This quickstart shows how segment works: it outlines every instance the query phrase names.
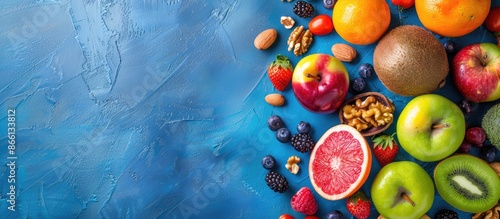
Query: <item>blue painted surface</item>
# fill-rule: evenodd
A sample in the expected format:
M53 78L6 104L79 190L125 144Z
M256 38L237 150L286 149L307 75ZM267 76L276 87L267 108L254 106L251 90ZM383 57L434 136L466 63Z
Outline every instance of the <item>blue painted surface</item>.
M306 168L309 158L306 154L298 154L291 146L278 142L265 124L270 115L280 115L291 130L301 120L309 121L313 128L312 136L316 140L330 127L339 123L337 114L322 115L309 112L298 104L289 86L282 94L289 100L283 108L271 107L262 100L265 95L275 91L267 77L266 68L278 53L288 55L294 65L300 58L287 51L286 42L289 32L278 22L281 15L293 16L299 25L307 25L308 19L298 18L292 11L293 3L274 1L197 1L193 0L91 1L2 1L0 15L0 75L0 127L5 127L0 136L0 214L2 218L276 218L285 212L302 218L290 208L289 201L294 192L303 186L311 187ZM260 164L261 157L272 153L280 166L278 170L290 181L290 190L283 194L273 193L264 182L265 171ZM16 138L15 183L8 183L10 174L7 129L9 118L8 109L15 110ZM260 51L253 48L253 38L266 28L276 28L279 34L278 41L268 50ZM357 67L364 62L372 63L374 45L354 46L360 55L352 62L345 65L353 79L357 74ZM413 8L402 11L391 5L392 20L390 28L405 24L420 25ZM307 53L330 53L331 44L345 41L335 33L317 37ZM496 42L492 34L482 26L469 35L454 39L460 47L477 42ZM411 98L398 96L387 91L375 76L368 80L368 90L382 92L396 103L396 115ZM315 193L320 209L317 215L322 217L329 211L338 209L348 218L352 218L345 208L345 200L327 202ZM290 174L283 166L290 155L299 155L302 159L302 170L296 175ZM471 125L478 125L482 115L492 103L479 104L467 121ZM462 99L449 80L447 85L436 92L458 102ZM437 195L429 215L433 215L440 209L450 207ZM370 178L361 189L368 193L373 178L380 168L375 160ZM11 185L15 186L15 212L8 209ZM319 13L332 14L317 0L312 2ZM417 162L431 174L435 164ZM403 151L396 160L415 160ZM379 214L372 208L371 217L376 218ZM461 218L469 218L469 214L460 211ZM492 0L493 5L500 6L500 0ZM436 36L442 43L448 39Z

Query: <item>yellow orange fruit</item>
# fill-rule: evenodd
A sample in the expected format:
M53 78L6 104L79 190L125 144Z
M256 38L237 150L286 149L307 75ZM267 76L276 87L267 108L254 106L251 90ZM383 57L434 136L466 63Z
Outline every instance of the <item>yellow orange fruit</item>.
M360 45L367 45L376 42L385 33L389 26L391 18L389 6L385 0L339 0L335 5L333 11L332 18L336 32L345 40L350 43Z
M459 37L468 34L480 26L485 20L488 14L491 4L491 0L415 0L415 6L418 17L424 27L433 32L444 37Z

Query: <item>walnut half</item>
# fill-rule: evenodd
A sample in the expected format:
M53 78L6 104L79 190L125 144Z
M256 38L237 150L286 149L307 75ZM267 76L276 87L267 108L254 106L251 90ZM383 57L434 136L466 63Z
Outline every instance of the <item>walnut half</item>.
M313 40L313 34L309 31L311 30L305 30L304 26L298 26L291 33L287 42L288 46L288 51L292 51L293 50L294 55L299 56L303 54L307 51Z
M284 166L293 174L297 174L300 168L298 165L298 163L302 160L297 156L292 156L287 160L287 164Z
M280 22L286 29L290 29L295 25L295 21L289 16L281 16L280 21Z

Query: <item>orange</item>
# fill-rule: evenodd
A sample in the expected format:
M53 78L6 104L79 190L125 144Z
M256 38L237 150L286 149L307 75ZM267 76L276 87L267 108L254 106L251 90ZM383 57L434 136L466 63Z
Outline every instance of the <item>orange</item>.
M416 0L415 3L416 11L419 19L425 28L433 32L444 37L459 37L468 34L480 26L485 20L488 14L491 4L491 0Z
M364 45L370 44L376 42L385 33L389 26L391 18L390 11L388 4L385 0L339 0L335 5L333 11L332 18L336 32L346 41L353 44Z
M348 125L341 124L333 127L326 131L318 141L313 149L309 163L309 175L313 188L324 198L328 200L339 200L350 196L360 189L360 188L366 181L370 173L372 162L372 157L371 150L366 140L359 131Z

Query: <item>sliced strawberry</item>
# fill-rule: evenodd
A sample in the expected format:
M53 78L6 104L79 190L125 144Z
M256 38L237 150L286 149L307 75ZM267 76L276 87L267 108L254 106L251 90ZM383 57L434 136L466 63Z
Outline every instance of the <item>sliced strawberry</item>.
M360 219L364 219L368 218L370 214L371 202L368 198L362 191L359 190L351 196L347 198L346 205L347 208L350 213L355 217Z
M372 139L373 145L373 152L377 160L382 167L388 164L394 160L398 152L399 147L394 139L394 137L395 133L391 135L384 134L377 136L376 137Z
M268 75L271 82L278 91L281 91L286 90L285 89L292 79L293 72L293 68L290 62L288 57L278 54L275 60L269 65L268 70Z

